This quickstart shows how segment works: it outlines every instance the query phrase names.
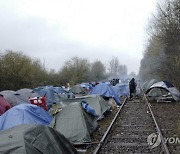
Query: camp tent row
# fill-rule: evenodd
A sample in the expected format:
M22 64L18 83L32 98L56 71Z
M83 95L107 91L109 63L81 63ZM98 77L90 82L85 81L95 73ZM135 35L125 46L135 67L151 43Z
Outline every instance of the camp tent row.
M48 125L56 130L61 134L62 134L74 145L80 144L91 143L91 136L93 132L97 127L98 126L97 121L97 117L90 114L85 111L82 106L80 100L83 100L88 102L92 105L92 100L95 100L94 104L99 103L97 111L99 110L99 114L101 114L111 107L99 96L92 95L92 96L79 99L79 102L73 102L68 105L67 105L52 119L52 118L48 113L48 112L37 106L30 104L21 104L14 107L9 110L0 117L0 123L2 132L6 130L14 128L18 126L20 126L20 124L35 124ZM104 103L104 106L100 105ZM100 102L99 100L101 100L101 104Z
M3 102L1 103L0 104L0 115L4 113L6 111L5 108L7 108L7 104L10 108L11 107L21 104L28 104L30 103L29 98L42 97L46 96L46 101L48 108L49 109L52 104L56 103L56 99L57 95L58 95L63 98L73 98L74 96L73 94L66 91L61 87L45 86L41 86L43 87L39 87L32 89L24 88L16 91L8 90L1 91L0 93L1 99L0 97L0 102ZM6 101L6 104L4 100L3 99L2 101L3 97Z
M106 110L110 109L110 105L108 105L106 101L100 96L92 95L88 96L84 96L83 98L77 98L80 99L76 102L73 101L74 99L71 100L71 102L75 102L68 105L66 103L66 107L54 117L52 121L50 116L49 118L48 115L44 115L43 116L43 112L48 113L46 111L37 106L30 104L23 104L17 105L12 108L2 115L0 119L2 128L1 129L1 130L5 130L9 128L15 127L21 123L28 124L40 124L47 125L51 120L51 124L48 126L52 127L65 136L71 143L75 145L78 144L91 143L91 137L92 133L97 127L97 117L93 116L85 111L81 105L81 101L85 101L92 105L96 110L97 114L102 116L102 114L107 111ZM62 129L61 126L65 126Z
M74 148L67 138L66 138L60 133L56 131L48 126L49 125L53 118L47 111L40 107L32 104L21 104L13 107L0 116L0 136L2 140L1 139L0 146L0 153L34 153L36 154L45 153L49 154L54 153L77 153L76 149Z
M118 103L120 103L116 97L116 95L112 92L107 91L101 92L101 96L92 94L88 96L84 96L80 98L65 99L61 104L63 107L61 105L61 111L53 117L47 113L48 112L37 106L30 104L26 102L29 98L29 93L22 94L22 89L17 92L10 91L9 95L4 92L2 94L11 100L14 107L9 110L1 116L0 121L2 128L1 134L9 129L13 129L17 127L21 128L19 124L29 124L34 125L34 124L38 125L40 124L45 126L55 128L52 130L55 130L66 137L70 142L70 143L75 145L80 144L91 143L91 136L95 129L96 130L98 125L96 120L104 115L103 114L109 110L111 106L103 99L103 95L104 96L112 98L115 98ZM34 92L41 96L45 94L44 92L40 93L30 90L26 89L25 92L33 93L30 97L34 97ZM93 109L97 116L91 115L90 109ZM83 101L89 104L87 108L82 105ZM15 104L13 101L15 100L18 102L23 102L23 104L19 103ZM37 144L33 144L33 148L37 148ZM18 97L21 95L24 95L23 99ZM55 90L60 91L58 88ZM51 103L55 101L53 100ZM25 148L29 147L30 145ZM110 88L105 88L108 89ZM57 99L56 102L57 104Z

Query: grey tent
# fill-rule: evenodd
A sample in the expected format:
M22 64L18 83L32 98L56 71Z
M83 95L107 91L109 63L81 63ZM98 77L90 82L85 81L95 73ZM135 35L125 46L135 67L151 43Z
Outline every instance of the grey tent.
M159 81L155 79L151 79L151 80L144 83L142 87L143 90L146 94L147 91L153 84L158 82Z
M73 102L80 102L84 101L88 103L89 105L90 106L95 110L96 114L100 116L100 118L103 114L104 113L108 110L109 110L111 106L101 97L103 96L97 95L85 95L87 96L77 97L79 98L70 99L62 100L59 104L61 108L62 108L67 105Z
M87 143L91 143L91 135L93 131L97 128L97 122L96 117L93 116L85 112L81 105L81 103L77 102L73 103L71 103L71 104L63 108L53 119L50 125L50 127L54 128L55 129L62 134L74 144L80 144Z
M0 145L0 153L7 154L11 153L14 154L53 154L57 153L60 154L77 154L76 150L66 138L61 134L55 130L49 127L41 125L31 125L23 124L25 125L20 125L0 132L0 136L1 140Z
M28 102L18 97L17 96L15 91L7 90L3 91L1 91L0 94L12 105L10 106L14 106L25 103L31 103L29 102Z
M16 92L15 94L17 97L25 102L30 103L29 98L40 97L40 95L31 89L23 88L25 89L21 89L17 91Z
M162 81L155 83L148 89L146 93L148 96L153 98L165 96L163 97L169 97L169 96L176 101L179 101L180 99L180 93L177 88L176 88L170 83L166 81Z
M75 85L74 85L69 91L75 94L85 94L86 93L84 88L79 84Z

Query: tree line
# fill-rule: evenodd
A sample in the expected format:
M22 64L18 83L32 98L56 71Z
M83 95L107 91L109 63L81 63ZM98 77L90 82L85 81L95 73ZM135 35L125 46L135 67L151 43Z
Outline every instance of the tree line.
M141 61L139 76L144 81L149 80L153 78L160 80L166 80L172 82L176 87L180 88L180 83L179 79L180 73L180 1L178 0L166 0L161 4L157 4L156 14L153 14L148 26L148 30L149 38L146 45L143 58Z
M21 52L16 52L8 49L5 53L0 53L0 91L5 90L17 90L23 88L34 88L40 86L50 85L59 86L64 85L66 86L68 82L70 85L74 85L78 83L87 82L94 82L106 80L110 77L117 77L119 78L127 76L127 68L125 65L121 65L116 57L113 57L108 68L106 68L104 64L99 60L97 60L91 63L86 58L74 57L64 63L64 65L58 71L52 70L47 70L44 64L38 59L34 59L26 55Z

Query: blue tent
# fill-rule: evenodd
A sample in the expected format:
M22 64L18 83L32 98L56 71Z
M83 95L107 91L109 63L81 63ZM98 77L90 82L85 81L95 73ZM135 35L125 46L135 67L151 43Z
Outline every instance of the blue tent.
M53 118L49 113L40 107L39 107L35 105L29 104L20 104L10 109L1 116L0 117L0 130L4 130L15 126L17 125L24 124L36 124L49 125L49 124Z
M93 88L92 84L83 82L82 84L81 82L81 86L84 88L91 90Z
M112 86L112 88L115 92L117 95L117 96L121 97L122 96L129 96L129 85L127 84L117 84L116 86Z
M38 87L32 90L38 93L41 97L46 96L47 99L46 100L48 108L50 108L52 104L56 103L56 100L54 94L54 87L52 86L41 86L43 87Z
M100 96L110 97L114 98L114 99L118 105L122 105L121 104L120 100L117 95L111 87L105 83L101 83L97 85L91 90L89 94L92 95L90 94L102 95Z
M57 93L66 94L68 92L66 91L61 87L54 87L54 92Z

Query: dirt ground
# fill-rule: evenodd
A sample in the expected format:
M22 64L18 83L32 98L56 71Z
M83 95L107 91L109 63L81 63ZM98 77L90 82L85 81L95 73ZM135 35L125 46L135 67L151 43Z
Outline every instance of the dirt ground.
M175 153L179 154L180 152L180 143L177 141L180 141L180 102L168 102L170 103L164 102L152 102L151 105L152 105L152 109L153 111L160 128L162 131L162 133L165 138L166 141L167 139L167 145L170 151L170 153Z

